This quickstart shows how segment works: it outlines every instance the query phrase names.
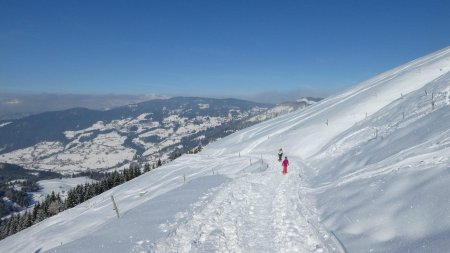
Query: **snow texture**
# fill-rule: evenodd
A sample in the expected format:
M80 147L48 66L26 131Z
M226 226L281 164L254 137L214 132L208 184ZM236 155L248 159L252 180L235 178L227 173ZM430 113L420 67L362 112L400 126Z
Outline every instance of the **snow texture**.
M446 48L382 74L303 110L287 114L243 130L208 145L198 154L184 156L17 234L0 241L0 252L280 252L447 252L450 247L450 110L450 48ZM290 161L289 173L283 176L276 152L281 146ZM120 214L118 219L112 207L111 195L115 198Z

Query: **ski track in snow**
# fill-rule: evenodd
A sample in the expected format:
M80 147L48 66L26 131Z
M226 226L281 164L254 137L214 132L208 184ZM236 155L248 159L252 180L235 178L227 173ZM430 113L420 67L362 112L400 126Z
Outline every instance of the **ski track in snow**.
M291 165L290 172L286 175L281 174L281 165L276 160L268 165L259 161L256 169L243 173L242 177L224 186L220 190L208 193L197 202L193 204L191 211L178 214L175 220L185 220L179 224L168 223L159 225L161 229L172 228L167 237L155 243L139 241L131 251L136 253L149 252L318 252L344 252L332 235L321 226L314 211L309 210L312 206L307 200L306 195L298 181L301 174L300 167L305 165L298 162ZM210 198L211 194L215 194L214 198Z

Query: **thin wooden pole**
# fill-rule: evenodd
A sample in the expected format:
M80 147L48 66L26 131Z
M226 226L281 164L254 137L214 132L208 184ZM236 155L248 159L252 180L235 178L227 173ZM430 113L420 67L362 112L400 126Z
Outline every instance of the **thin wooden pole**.
M118 209L114 198L112 194L111 197L111 198L114 208L113 210L115 210L117 215L117 218L120 218L119 210Z

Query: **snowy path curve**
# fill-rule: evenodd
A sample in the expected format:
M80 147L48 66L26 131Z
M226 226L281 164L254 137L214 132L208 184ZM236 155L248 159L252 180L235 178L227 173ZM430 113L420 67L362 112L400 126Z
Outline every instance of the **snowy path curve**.
M155 243L138 243L132 252L319 252L341 252L339 247L328 232L321 227L308 202L302 189L300 176L301 172L300 167L304 164L292 162L289 174L285 175L281 174L281 164L277 161L263 163L259 162L243 169L244 173L233 181L217 189L213 189L192 206L192 210L177 214L178 224L161 224L160 228L173 227L168 236Z

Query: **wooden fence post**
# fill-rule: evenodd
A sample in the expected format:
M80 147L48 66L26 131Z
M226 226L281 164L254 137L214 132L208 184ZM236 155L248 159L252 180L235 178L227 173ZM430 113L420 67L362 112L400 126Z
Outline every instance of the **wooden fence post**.
M117 215L117 218L120 218L119 211L118 209L114 198L112 194L111 197L111 198L113 205L114 208L112 209L115 210Z

